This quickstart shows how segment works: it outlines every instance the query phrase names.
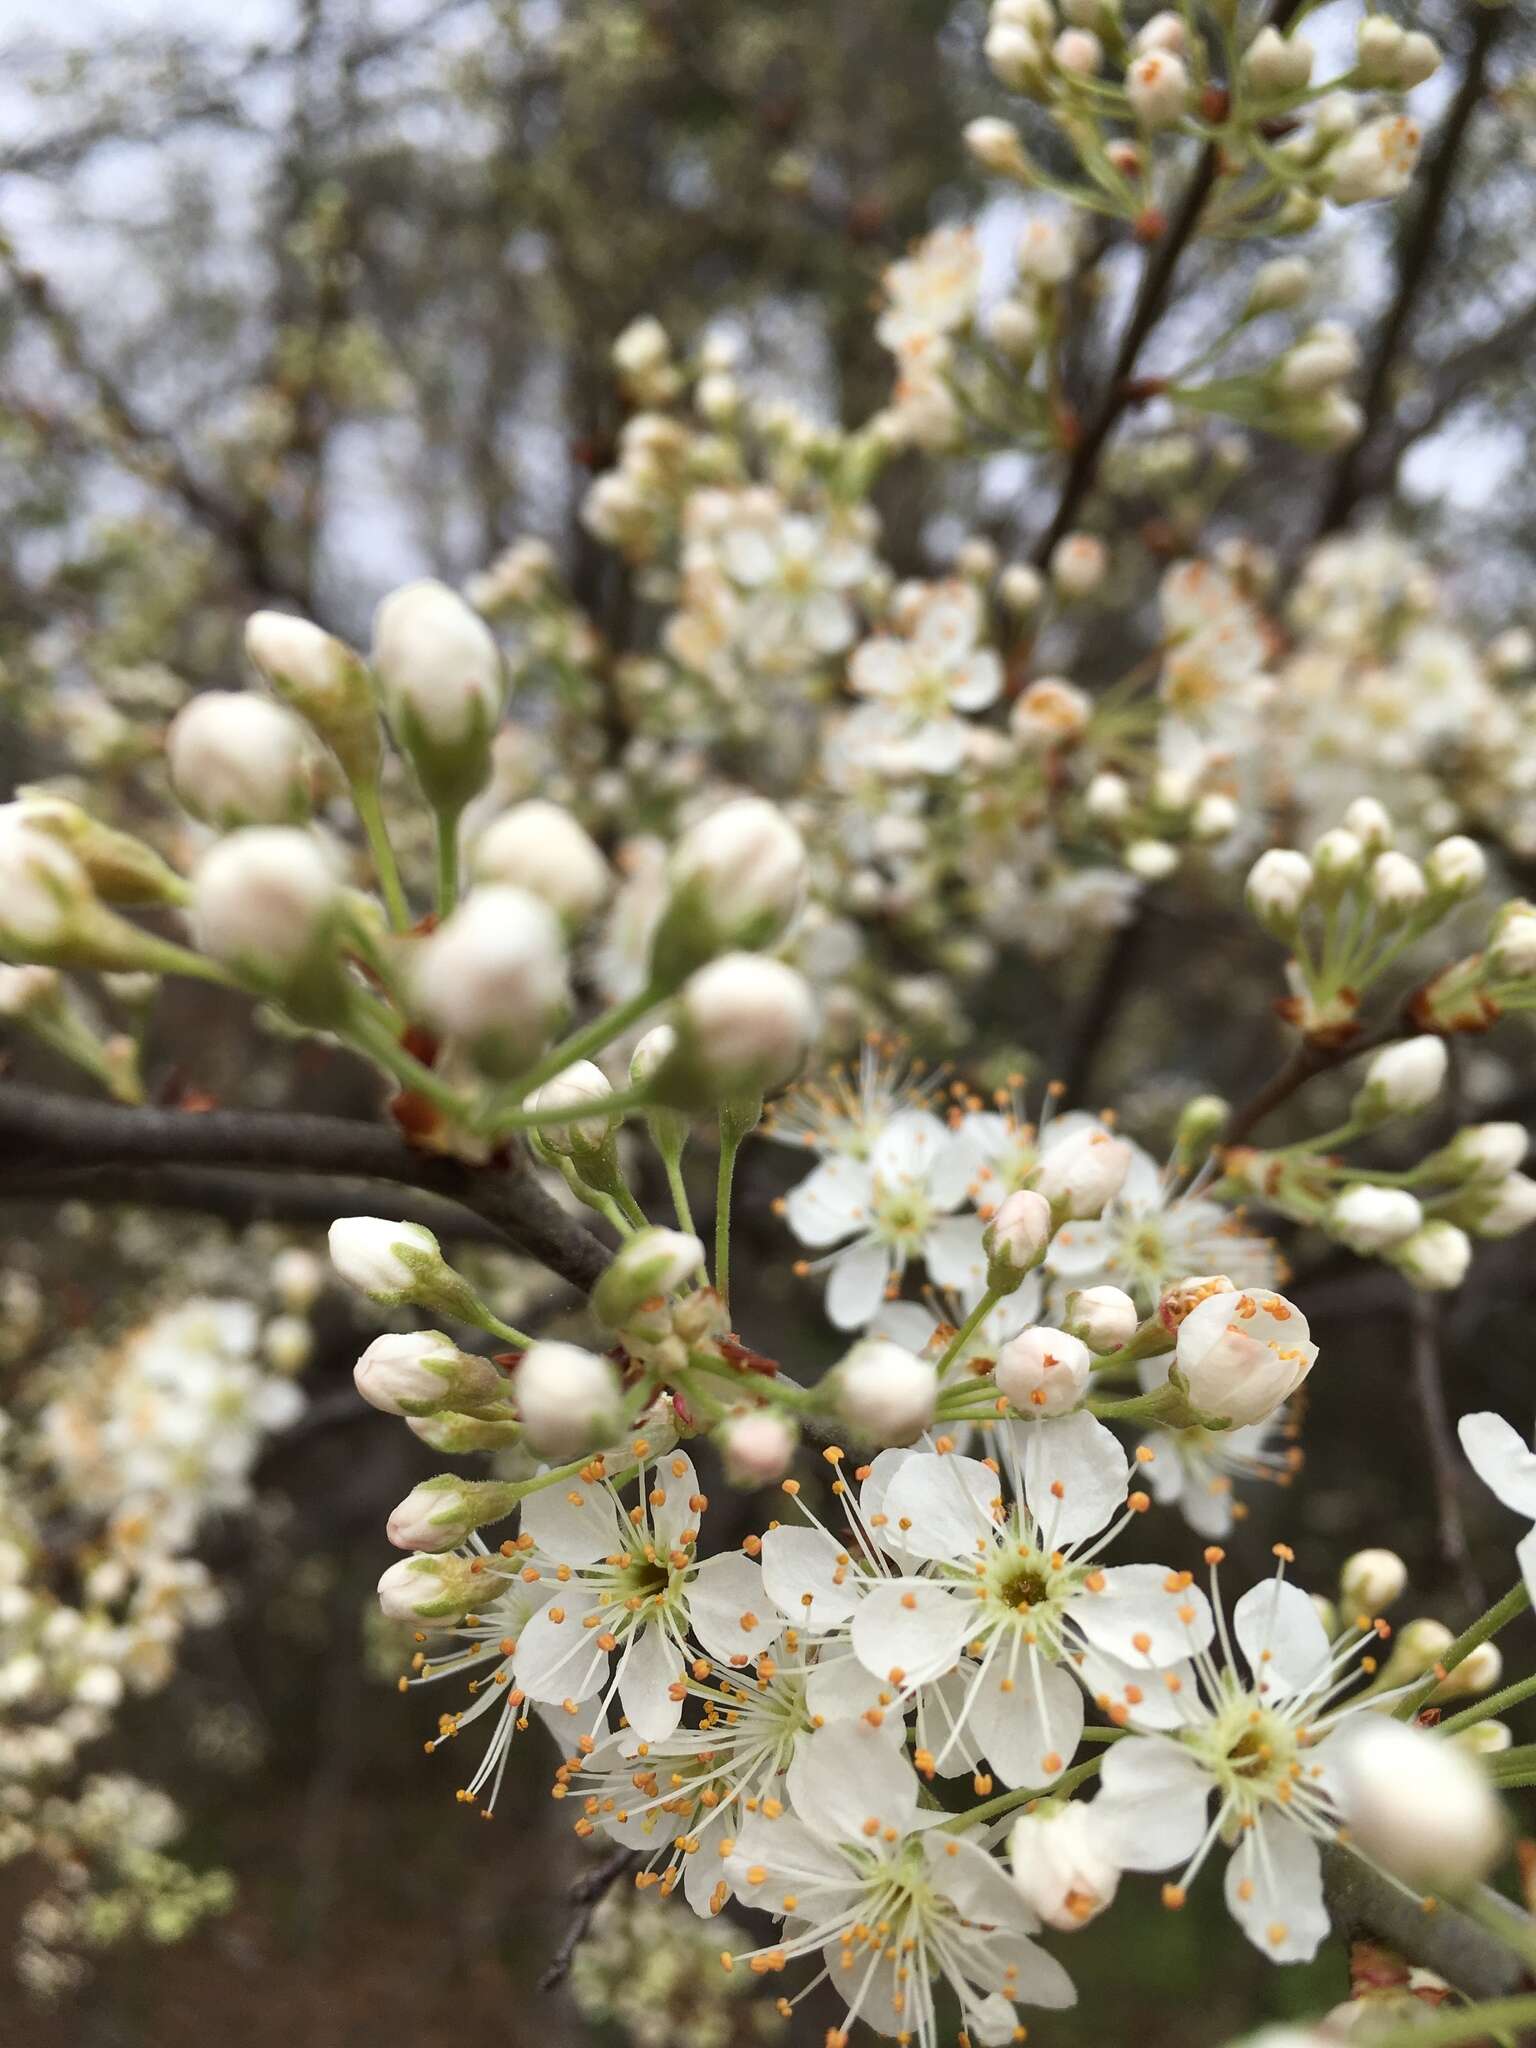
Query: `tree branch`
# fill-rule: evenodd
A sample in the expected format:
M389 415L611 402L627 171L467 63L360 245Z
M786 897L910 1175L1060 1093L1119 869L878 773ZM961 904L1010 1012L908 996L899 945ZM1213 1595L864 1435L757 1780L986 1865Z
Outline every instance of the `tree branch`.
M1363 1932L1377 1938L1409 1960L1444 1977L1467 1997L1478 2000L1502 1996L1521 1987L1527 1979L1518 1955L1479 1924L1446 1902L1439 1902L1434 1912L1426 1912L1418 1898L1398 1888L1341 1845L1323 1848L1325 1899L1335 1931L1348 1940ZM1516 1925L1524 1920L1518 1909L1498 1895L1485 1891L1484 1897L1507 1911Z
M613 1853L594 1869L586 1873L570 1888L569 1901L577 1910L549 1964L538 1980L538 1988L545 1993L557 1989L568 1975L579 1946L588 1933L596 1910L611 1888L641 1861L641 1851L625 1848Z
M339 1192L363 1180L394 1185L461 1206L495 1228L506 1242L587 1292L608 1263L607 1247L552 1199L517 1152L502 1165L477 1167L416 1150L386 1126L344 1118L283 1112L191 1111L119 1107L0 1083L0 1158L6 1170L0 1196L27 1185L26 1175L68 1169L132 1168L146 1173L139 1199L150 1200L155 1168L249 1169L254 1175L298 1175L302 1181L328 1183ZM181 1181L176 1206L186 1206L187 1182ZM347 1212L339 1200L330 1215Z

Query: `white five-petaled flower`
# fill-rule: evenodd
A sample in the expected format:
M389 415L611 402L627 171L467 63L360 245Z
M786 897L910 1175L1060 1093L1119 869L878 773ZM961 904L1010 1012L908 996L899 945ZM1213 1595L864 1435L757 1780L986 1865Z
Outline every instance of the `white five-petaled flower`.
M749 666L764 672L792 670L841 654L856 638L857 622L852 593L870 572L872 560L868 546L852 532L839 530L825 518L786 511L767 496L759 495L723 528L716 542L716 557L727 578L746 595L735 623L737 644Z
M1457 1428L1462 1446L1477 1476L1503 1505L1536 1524L1536 1455L1509 1423L1495 1413L1483 1411L1462 1417ZM1526 1585L1536 1600L1536 1526L1516 1546L1516 1559Z
M1079 1678L1092 1690L1113 1681L1127 1661L1174 1664L1192 1641L1208 1641L1213 1621L1204 1597L1184 1575L1154 1564L1101 1568L1096 1557L1148 1500L1140 1493L1127 1500L1129 1466L1121 1444L1093 1415L1079 1414L994 1428L991 1441L1009 1470L1008 1498L996 1464L949 1452L916 1452L897 1468L884 1492L881 1540L905 1573L864 1593L852 1618L852 1643L860 1661L906 1696L945 1680L949 1732L931 1761L941 1769L951 1744L968 1741L1009 1786L1044 1786L1064 1772L1080 1740L1085 1708Z
M882 705L895 721L890 735L905 743L926 773L951 774L964 760L971 729L960 714L981 711L997 700L1003 685L1003 666L996 650L976 645L982 622L980 599L971 585L958 582L933 586L917 606L905 638L882 633L865 640L850 657L847 679L855 692Z
M527 1582L554 1583L554 1597L539 1607L520 1634L514 1668L516 1684L531 1699L563 1706L603 1695L603 1715L614 1694L636 1735L657 1742L671 1735L681 1720L687 1633L691 1630L710 1655L728 1667L741 1668L775 1641L784 1621L767 1597L759 1565L737 1551L698 1561L698 1525L705 1503L691 1459L676 1450L639 1469L639 1503L627 1509L614 1484L594 1471L528 1495L522 1507L522 1540L533 1540L522 1571Z
M968 2038L992 2048L1017 2038L1017 2002L1058 2009L1074 2002L1073 1986L1059 1964L1029 1938L1040 1925L997 1861L978 1845L939 1825L941 1814L919 1812L919 1780L901 1752L866 1726L832 1725L800 1742L786 1777L791 1811L772 1819L763 1810L749 1817L726 1861L728 1879L741 1902L783 1917L781 1940L749 1959L756 1969L775 1970L801 1957L821 1957L832 1986L846 2008L841 2027L829 2038L843 2044L856 2017L883 2033L933 2048L940 2038L935 2010L936 1986L946 1982L958 1999Z
M1124 1685L1099 1703L1133 1733L1106 1754L1096 1809L1109 1855L1129 1870L1183 1867L1177 1880L1164 1888L1165 1903L1176 1907L1217 1842L1236 1843L1226 1874L1226 1903L1247 1936L1277 1962L1308 1960L1328 1932L1318 1843L1336 1838L1339 1819L1330 1740L1350 1716L1379 1706L1388 1695L1343 1697L1357 1678L1357 1659L1378 1640L1374 1626L1365 1619L1331 1643L1311 1599L1279 1572L1238 1599L1227 1622L1213 1575L1222 1553L1210 1552L1222 1660L1192 1637L1188 1659L1171 1671L1128 1668Z
M893 1116L871 1147L867 1161L840 1155L826 1159L786 1197L785 1215L796 1238L813 1249L841 1245L824 1263L830 1268L826 1300L827 1315L839 1329L860 1329L876 1314L893 1279L898 1280L910 1262L922 1258L935 1285L965 1290L984 1276L981 1219L953 1213L964 1203L973 1168L972 1156L932 1113L913 1109Z

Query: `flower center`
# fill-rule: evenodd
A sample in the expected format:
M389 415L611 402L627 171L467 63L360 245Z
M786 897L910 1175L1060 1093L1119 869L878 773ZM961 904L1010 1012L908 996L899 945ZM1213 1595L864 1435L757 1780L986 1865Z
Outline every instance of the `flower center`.
M1236 1693L1206 1728L1193 1736L1193 1742L1226 1797L1247 1813L1269 1802L1287 1802L1297 1771L1298 1734L1292 1725L1249 1692Z
M921 1190L910 1184L899 1184L894 1187L877 1186L875 1197L875 1227L878 1235L886 1242L907 1251L915 1251L920 1245L929 1227L932 1215L931 1206Z

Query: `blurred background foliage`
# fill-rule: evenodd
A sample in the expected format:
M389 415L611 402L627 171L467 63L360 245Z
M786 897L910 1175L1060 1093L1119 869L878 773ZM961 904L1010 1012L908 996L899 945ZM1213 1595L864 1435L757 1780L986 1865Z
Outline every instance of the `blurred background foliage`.
M423 571L462 579L524 532L545 536L602 632L621 643L636 597L576 518L584 483L610 459L618 421L606 351L632 317L651 311L679 338L724 321L745 339L753 378L847 421L880 403L889 374L870 331L878 272L919 232L984 200L959 130L998 98L979 58L984 8L960 0L270 0L234 9L166 0L151 8L5 9L0 117L0 756L9 782L56 770L87 704L94 744L127 793L166 716L192 687L234 684L243 616L274 602L356 637L380 591ZM509 2048L625 2038L708 2047L760 2038L750 1997L718 2007L717 1937L669 1966L648 1922L626 1936L612 1909L568 1986L541 1994L536 1982L569 1925L581 1860L537 1767L514 1776L489 1828L453 1805L450 1761L420 1757L433 1706L393 1693L402 1650L371 1618L384 1506L440 1461L351 1397L347 1371L370 1326L329 1298L319 1314L308 1420L265 1454L260 1512L213 1536L209 1556L237 1594L229 1620L194 1637L171 1691L123 1715L113 1761L171 1789L191 1821L180 1854L236 1877L235 1907L181 1946L115 1950L75 2003L45 2015L0 1990L0 2040L40 2048L230 2048L394 2042L427 2048L490 2032ZM1536 23L1504 9L1497 55L1447 156L1437 154L1478 37L1477 8L1436 4L1406 10L1449 47L1422 180L1402 210L1338 216L1323 258L1367 352L1367 438L1345 459L1266 444L1223 505L1220 525L1292 554L1314 533L1364 515L1392 517L1416 537L1491 628L1529 591L1536 551L1536 169L1505 114L1536 89ZM1407 1296L1386 1275L1301 1248L1301 1295L1328 1351L1309 1403L1305 1492L1261 1500L1236 1547L1251 1570L1283 1533L1319 1585L1368 1529L1408 1557L1420 1606L1457 1624L1508 1576L1506 1527L1489 1512L1464 1541L1432 1491ZM1274 983L1274 951L1214 908L1197 924L1143 918L1109 964L1142 993L1101 1018L1092 961L1001 988L978 1029L1119 1105L1137 1136L1156 1139L1185 1079L1238 1093L1268 1072L1280 1040L1251 1027ZM1035 2030L1053 2043L1212 2044L1265 2015L1318 2007L1343 1991L1338 1945L1305 1970L1273 1971L1231 1932L1210 1884L1176 1917L1134 1879L1118 1911L1071 1945L1084 2006ZM73 1328L108 1339L146 1313L156 1261L130 1256L116 1215L8 1207L17 1257L43 1290L39 1344ZM343 1055L310 1049L295 1064L248 1038L236 1007L198 993L157 1025L161 1075L231 1100L362 1109L368 1084ZM902 569L932 568L973 527L1016 552L1046 523L1052 476L1013 457L965 502L943 501L922 464L904 461L881 486L889 556ZM1455 1408L1527 1406L1531 1284L1519 1243L1491 1248L1441 1333ZM744 1194L743 1324L808 1362L833 1345L768 1205L792 1176L784 1156L759 1146ZM1081 294L1069 387L1087 395L1110 350L1129 251L1108 241ZM1133 468L1115 517L1142 531L1149 570L1204 518L1199 492L1148 499ZM196 1241L233 1276L270 1258L269 1242L172 1218L156 1243L166 1263ZM1173 332L1207 321L1245 257L1217 243L1194 255ZM1469 1110L1506 1083L1471 1056L1459 1080ZM26 1898L27 1871L9 1870L0 1897Z

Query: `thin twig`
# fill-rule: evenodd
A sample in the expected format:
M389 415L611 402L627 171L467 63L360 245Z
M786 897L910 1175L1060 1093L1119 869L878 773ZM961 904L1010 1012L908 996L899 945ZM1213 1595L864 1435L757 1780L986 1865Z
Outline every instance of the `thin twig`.
M596 1910L613 1886L641 1861L641 1850L619 1849L572 1885L567 1897L576 1910L554 1955L538 1981L539 1991L548 1992L560 1987L570 1972L577 1950L589 1932Z
M1470 1611L1477 1612L1488 1606L1488 1598L1473 1564L1460 1504L1460 1461L1455 1450L1443 1385L1440 1340L1440 1304L1437 1297L1412 1289L1407 1306L1410 1336L1409 1346L1415 1394L1426 1439L1436 1506L1437 1540L1440 1560L1456 1577L1458 1589Z

